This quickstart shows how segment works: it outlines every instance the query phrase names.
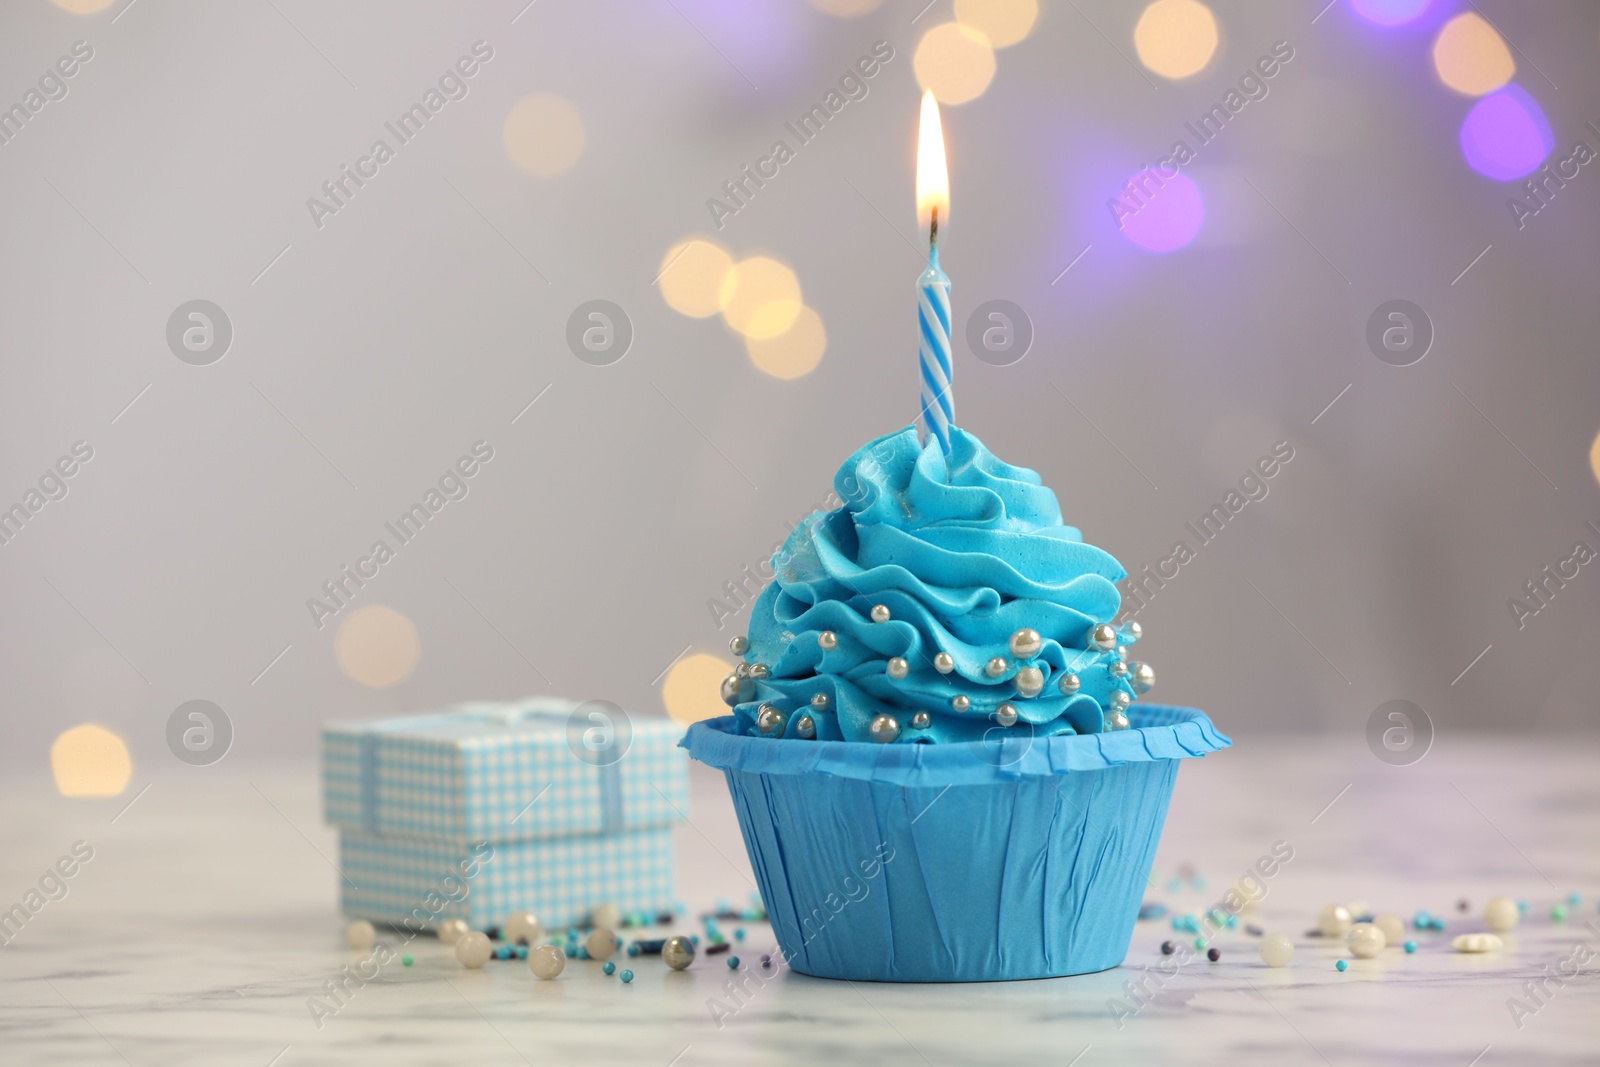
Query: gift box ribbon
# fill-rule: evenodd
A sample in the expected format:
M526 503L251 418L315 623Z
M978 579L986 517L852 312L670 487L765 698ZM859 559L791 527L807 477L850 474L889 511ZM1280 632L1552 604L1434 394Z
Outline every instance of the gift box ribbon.
M369 834L382 835L377 823L377 742L382 734L410 732L444 726L454 726L468 719L489 726L512 727L531 720L555 721L569 718L571 710L559 710L553 707L521 706L517 707L475 707L423 716L408 717L370 724L360 736L360 808L363 829ZM596 762L599 778L602 834L613 834L623 830L626 821L619 761Z

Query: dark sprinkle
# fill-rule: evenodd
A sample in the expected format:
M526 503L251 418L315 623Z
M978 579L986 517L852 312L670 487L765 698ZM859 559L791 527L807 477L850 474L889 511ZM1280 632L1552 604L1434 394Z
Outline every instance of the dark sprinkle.
M1370 923L1374 922L1374 916L1369 914L1356 917L1353 921L1355 923Z
M639 941L634 942L638 947L641 954L650 954L659 955L662 951L663 947L665 943L665 939L655 939L657 940Z
M1252 936L1260 937L1264 936L1265 932L1262 928L1253 924L1246 924L1246 932Z
M1457 905L1458 911L1463 912L1469 911L1470 907L1469 901L1464 898L1458 901Z
M1163 955L1170 955L1174 953L1175 949L1175 945L1171 940L1161 942L1160 950Z
M500 937L500 928L497 926L489 926L484 932L487 937L491 940L498 940Z
M1207 952L1207 958L1213 962L1220 960L1221 953L1219 949L1212 947Z
M665 911L657 914L655 921L659 924L669 924L673 922L675 917L671 911Z
M728 942L724 941L723 942L715 943L705 949L705 955L709 956L727 952L731 947Z

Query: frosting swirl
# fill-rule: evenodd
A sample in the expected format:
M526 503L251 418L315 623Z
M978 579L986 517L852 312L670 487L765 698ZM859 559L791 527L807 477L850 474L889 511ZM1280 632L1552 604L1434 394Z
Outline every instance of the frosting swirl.
M1057 499L1035 472L999 461L976 437L952 426L949 456L910 427L863 446L842 465L833 482L843 506L802 520L773 559L775 578L756 601L740 670L724 681L724 696L734 707L741 732L775 737L907 743L978 742L997 725L1042 736L1101 731L1109 714L1133 699L1140 666L1126 664L1120 647L1137 639L1135 633L1100 630L1103 649L1092 638L1118 611L1123 567L1109 554L1084 542L1078 529L1063 524Z

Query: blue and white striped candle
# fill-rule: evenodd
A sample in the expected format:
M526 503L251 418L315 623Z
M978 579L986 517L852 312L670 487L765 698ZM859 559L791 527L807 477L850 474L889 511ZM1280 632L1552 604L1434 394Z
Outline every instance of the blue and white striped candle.
M930 248L928 267L918 281L918 303L921 410L919 422L924 438L931 436L938 440L944 453L948 455L950 450L950 427L953 421L950 279L939 267L937 246L935 242Z
M930 237L928 267L918 280L920 412L918 422L924 441L930 437L936 439L947 456L950 451L950 429L953 423L953 366L951 336L950 279L940 270L937 239L941 212L948 217L949 201L948 176L942 130L936 101L930 91L923 94L919 127L916 195L919 224L929 227Z

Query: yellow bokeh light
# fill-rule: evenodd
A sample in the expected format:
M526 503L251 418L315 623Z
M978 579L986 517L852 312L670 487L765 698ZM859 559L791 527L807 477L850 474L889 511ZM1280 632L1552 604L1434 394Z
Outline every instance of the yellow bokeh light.
M51 762L54 779L59 793L67 797L107 797L119 795L125 790L132 773L130 757L126 745L118 735L99 725L85 724L69 729L58 736L51 747Z
M1600 434L1597 435L1591 448L1590 457L1591 467L1595 476L1597 481L1600 481Z
M562 173L575 163L583 150L585 139L584 128L577 109L564 98L548 93L538 93L522 98L511 108L503 127L503 144L508 157L519 169L536 176L547 177Z
M734 265L730 253L708 238L694 237L675 244L662 259L659 285L664 299L669 307L685 315L696 318L705 318L723 310L723 284Z
M981 95L988 87L994 76L996 65L993 47L982 33L955 21L932 27L919 43L912 60L915 74L921 88L932 91L940 103L950 105L965 103Z
M1183 79L1204 69L1218 48L1218 29L1212 11L1198 0L1157 0L1145 9L1134 30L1134 42L1136 51L1142 63L1155 74L1171 79Z
M795 321L803 307L799 282L791 268L773 259L759 256L740 261L724 277L719 296L724 317L730 327L747 337L759 340L775 337L787 330Z
M68 12L79 15L93 14L106 9L112 4L113 0L51 0L56 6Z
M1004 48L1022 41L1031 32L1038 15L1038 0L955 0L954 15L958 22L981 33L993 48Z
M804 306L790 328L775 337L764 339L746 338L746 349L753 364L764 373L782 380L790 380L808 375L819 364L826 349L827 339L822 320L816 311Z
M1480 96L1499 88L1511 80L1516 70L1515 62L1503 38L1486 20L1474 12L1465 12L1448 21L1441 30L1433 46L1433 62L1439 77L1446 86L1469 96Z
M686 727L695 722L727 714L729 709L720 696L721 680L734 669L734 665L713 655L698 653L687 656L673 666L662 683L661 696L669 716L676 722Z
M355 609L340 625L335 640L335 654L341 668L353 681L375 688L384 688L398 683L410 676L420 657L420 642L414 625L407 616L391 608L380 605L370 605Z
M843 18L852 18L869 13L880 6L882 0L810 0L813 7L827 14Z

